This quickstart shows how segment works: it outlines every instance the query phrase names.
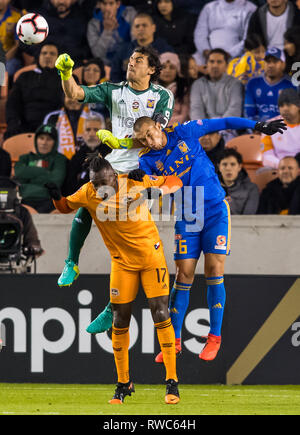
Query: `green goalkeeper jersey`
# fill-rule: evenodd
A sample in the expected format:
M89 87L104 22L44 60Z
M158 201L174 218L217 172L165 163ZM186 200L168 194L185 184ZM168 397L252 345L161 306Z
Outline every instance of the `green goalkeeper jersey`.
M131 137L133 133L133 125L137 118L144 116L152 117L159 112L165 119L165 127L172 115L174 104L174 97L172 92L159 85L150 83L149 89L142 91L137 91L130 87L128 82L113 83L105 82L91 87L83 86L85 94L84 103L101 102L106 105L110 113L112 125L112 134L118 138ZM138 168L138 154L141 149L132 149L128 150L113 150L106 158L111 164L116 171L123 173Z

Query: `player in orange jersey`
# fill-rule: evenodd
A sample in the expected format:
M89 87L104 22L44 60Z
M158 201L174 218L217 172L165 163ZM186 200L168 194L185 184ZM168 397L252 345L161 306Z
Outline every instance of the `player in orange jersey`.
M63 213L67 213L84 206L89 212L98 228L111 255L112 261L110 281L110 299L113 309L112 342L115 362L118 375L118 383L113 397L109 403L114 404L122 404L126 396L134 392L134 386L129 375L128 349L129 345L129 327L132 305L138 291L140 279L147 297L163 355L166 372L166 388L165 403L170 404L179 403L178 381L176 370L175 336L168 309L169 285L169 277L162 244L158 230L147 207L148 192L151 188L162 194L173 193L182 187L182 181L176 176L145 176L142 182L130 179L130 175L117 175L108 161L99 156L92 155L89 159L89 168L90 182L86 183L74 194L66 197L62 197L57 187L47 184L51 196L57 209Z

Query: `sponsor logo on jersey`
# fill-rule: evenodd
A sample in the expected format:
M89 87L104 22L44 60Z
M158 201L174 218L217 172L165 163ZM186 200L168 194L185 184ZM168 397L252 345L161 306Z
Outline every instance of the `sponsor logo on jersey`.
M256 94L259 98L261 96L262 92L263 91L259 88L257 89L256 90Z
M138 101L134 101L132 104L132 109L135 113L136 112L139 110L139 103Z
M222 235L218 235L216 241L215 249L220 250L225 250L227 249L226 244L226 236Z
M156 250L159 249L160 245L160 242L159 242L154 245L154 246Z
M146 107L149 108L154 108L155 100L153 99L149 99L148 98Z

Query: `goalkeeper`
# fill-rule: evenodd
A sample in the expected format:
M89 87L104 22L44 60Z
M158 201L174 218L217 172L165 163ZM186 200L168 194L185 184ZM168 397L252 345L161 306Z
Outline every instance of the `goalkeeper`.
M189 122L162 130L161 125L146 117L141 117L134 124L134 137L140 141L146 149L140 153L139 161L141 170L136 171L136 177L142 179L144 174L168 175L175 174L182 180L184 186L191 186L190 190L183 189L184 198L176 209L183 212L176 217L175 234L176 252L174 257L176 265L176 278L170 296L170 309L172 322L175 332L177 353L181 352L180 336L185 313L189 302L189 292L193 283L196 266L201 252L204 252L204 270L207 283L207 296L210 315L210 331L206 344L199 357L208 361L213 360L217 355L221 342L221 331L225 301L224 273L225 259L230 250L230 236L231 232L229 207L225 199L225 195L213 166L199 143L199 137L217 130L230 129L250 128L269 135L286 130L285 124L280 120L262 123L240 118L207 119ZM107 131L100 130L97 136L107 144L118 148L123 145ZM196 200L198 186L203 186L204 191L199 204ZM161 352L156 358L156 362L163 362L163 356ZM161 162L159 168L155 165L157 161ZM191 204L189 212L187 204Z

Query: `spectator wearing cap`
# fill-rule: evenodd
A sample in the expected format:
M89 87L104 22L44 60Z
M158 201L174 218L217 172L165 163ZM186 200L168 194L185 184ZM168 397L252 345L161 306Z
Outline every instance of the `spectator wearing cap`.
M262 37L264 46L268 49L271 47L277 47L282 50L284 47L284 34L287 29L300 23L300 11L292 1L286 0L267 0L265 4L260 7L251 15L247 31L249 35L254 33L259 35Z
M300 170L298 161L293 157L286 156L281 159L278 166L278 178L268 183L261 193L257 214L282 214L284 215L289 214L291 215L300 214Z
M250 119L264 121L268 120L279 115L278 100L279 92L287 88L294 88L294 87L289 77L285 75L285 56L283 50L274 47L267 50L264 60L265 60L265 71L263 75L250 79L246 87L244 107L245 116Z
M283 135L277 133L271 136L262 135L263 165L274 168L278 168L279 162L284 156L294 156L298 153L300 153L300 97L296 90L291 88L289 88L281 91L278 98L278 104L280 115L276 118L282 118L287 125L287 129Z
M158 83L171 91L174 95L174 107L172 116L169 122L170 124L174 124L176 122L182 123L189 120L189 93L187 87L186 82L182 76L181 69L181 65L179 57L176 53L167 52L160 55L160 60L162 68L159 78Z
M67 158L57 151L58 147L58 133L54 126L48 124L46 125L41 125L37 130L35 134L34 141L36 153L31 152L20 156L19 160L15 165L15 174L16 178L20 184L20 192L22 199L22 203L30 206L34 208L40 213L50 213L54 208L52 200L49 195L48 190L44 187L45 183L52 182L61 187L64 181L66 174L66 170Z
M102 59L106 65L110 65L111 60L118 46L122 43L131 41L131 34L130 32L132 23L137 12L132 6L124 6L120 0L97 0L93 14L93 18L88 22L87 36L88 42L93 56Z

